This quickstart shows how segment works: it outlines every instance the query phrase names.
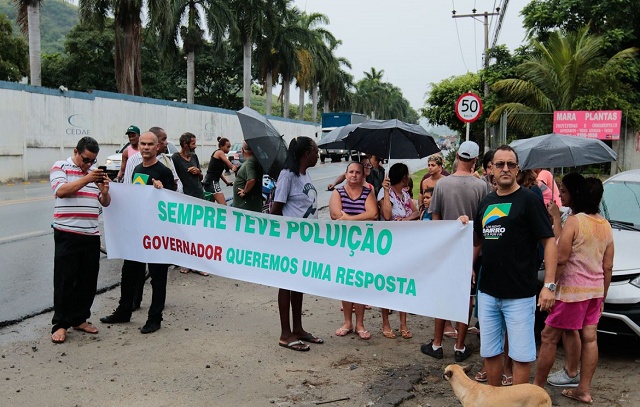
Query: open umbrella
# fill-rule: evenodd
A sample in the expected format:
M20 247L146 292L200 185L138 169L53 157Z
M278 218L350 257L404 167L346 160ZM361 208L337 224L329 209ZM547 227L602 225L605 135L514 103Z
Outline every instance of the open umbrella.
M608 162L617 160L617 154L603 142L597 139L578 137L551 133L545 135L513 141L510 146L518 153L520 169L567 167Z
M287 148L283 137L266 118L254 110L248 107L245 107L237 112L244 138L261 165L265 173L269 174L273 179L277 178L285 163L287 158Z
M322 137L317 144L319 147L327 149L346 149L346 145L344 140L349 134L352 131L359 125L357 124L351 124L343 126L337 127L324 135Z
M390 120L369 120L360 124L344 139L348 148L375 155L381 158L400 159L415 159L425 157L440 151L435 141L422 126L406 123L396 119Z

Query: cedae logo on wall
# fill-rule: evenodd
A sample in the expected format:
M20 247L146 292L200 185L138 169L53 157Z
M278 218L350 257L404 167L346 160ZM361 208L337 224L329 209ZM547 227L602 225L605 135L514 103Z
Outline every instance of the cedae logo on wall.
M90 129L87 128L86 122L82 114L71 114L67 119L68 124L72 127L68 127L65 131L67 135L73 135L90 136Z

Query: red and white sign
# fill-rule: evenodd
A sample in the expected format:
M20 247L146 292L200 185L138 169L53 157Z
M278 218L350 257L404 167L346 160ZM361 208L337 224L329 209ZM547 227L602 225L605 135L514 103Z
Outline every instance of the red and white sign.
M596 138L602 140L619 140L620 136L621 122L622 115L620 110L615 111L554 111L553 133L589 138Z
M476 121L480 116L482 112L482 102L479 96L473 93L465 93L459 97L457 101L455 106L456 114L460 120L466 123L470 123Z

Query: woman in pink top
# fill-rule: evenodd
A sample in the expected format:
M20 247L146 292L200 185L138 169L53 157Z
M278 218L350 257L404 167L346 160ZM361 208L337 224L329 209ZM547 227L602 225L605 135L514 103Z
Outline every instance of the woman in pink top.
M576 389L562 391L564 396L587 403L592 403L590 389L598 358L597 335L597 324L604 307L604 303L611 279L614 250L612 230L607 220L598 213L603 191L602 182L596 178L586 178L576 196L572 196L574 213L566 221L558 242L558 260L556 302L545 322L534 384L544 387L549 372L554 362L558 342L564 330L579 329L582 343L581 358L581 374L579 383Z
M552 174L548 170L540 169L534 169L537 174L538 185L542 191L544 203L546 205L553 200L557 206L561 206L561 202L559 194L559 189L557 184L554 179Z

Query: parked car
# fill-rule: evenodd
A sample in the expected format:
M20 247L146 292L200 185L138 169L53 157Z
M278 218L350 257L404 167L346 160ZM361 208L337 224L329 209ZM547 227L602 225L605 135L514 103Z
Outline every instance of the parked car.
M344 157L345 161L349 161L350 154L349 150L343 149L319 149L320 160L323 164L325 162L326 158L330 158L331 162L340 162Z
M114 179L117 175L121 167L122 159L122 152L130 145L127 142L124 146L117 150L115 154L109 155L105 161L106 171L110 179ZM169 155L179 151L176 147L172 142L168 142L167 148Z
M243 142L237 142L233 144L232 145L230 150L227 154L227 158L234 164L240 164L244 162L245 160L242 152L242 148Z
M640 257L636 252L640 246L640 169L622 172L611 177L603 183L604 191L600 212L610 223L613 229L614 245L614 258L612 278L601 318L597 328L600 333L624 336L634 336L640 338ZM544 269L542 266L538 277L541 285L544 278ZM541 326L542 321L537 317L537 325Z
M640 247L640 169L636 169L619 173L611 177L604 182L604 193L601 205L601 214L608 219L613 229L614 243L615 250L614 254L613 275L598 329L602 333L621 335L631 335L640 337L640 256L636 253Z

